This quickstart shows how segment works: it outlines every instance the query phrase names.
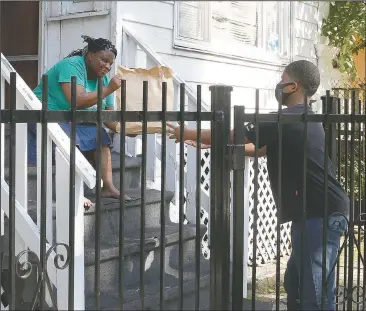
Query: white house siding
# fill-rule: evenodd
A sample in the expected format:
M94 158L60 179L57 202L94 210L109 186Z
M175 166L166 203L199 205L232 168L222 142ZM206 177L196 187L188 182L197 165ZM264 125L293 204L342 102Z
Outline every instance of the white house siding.
M254 108L255 102L254 98L255 88L261 89L261 110L274 109L277 105L273 98L273 91L282 71L283 67L272 65L268 65L233 58L210 55L206 53L174 48L173 44L174 38L174 1L148 1L144 2L122 1L117 4L118 12L117 16L123 19L150 47L161 55L164 59L190 86L194 87L198 84L202 85L203 99L209 102L209 93L208 86L214 84L225 84L232 85L234 89L232 96L234 105L243 105L247 108ZM329 81L339 78L338 72L329 66L331 59L328 52L317 58L318 52L316 48L321 42L320 33L321 20L327 11L327 5L318 1L300 1L294 2L292 8L293 16L292 20L293 30L292 47L294 60L305 59L319 65L322 72L322 86L319 92L323 93L329 85ZM145 65L143 58L141 58L141 66Z
M205 53L173 48L174 33L173 29L174 21L174 1L156 1L142 2L124 1L118 3L119 13L125 23L132 27L137 34L154 50L160 54L163 58L172 68L177 73L186 81L188 85L194 87L198 84L202 84L203 99L208 103L210 98L208 87L213 84L225 84L234 86L233 99L235 104L240 104L250 108L254 108L254 90L256 87L265 90L273 89L273 87L280 76L278 67L270 66L266 65L258 66L258 64L246 62L236 59L205 54Z
M62 6L62 1L48 1L45 6L45 19L44 23L45 27L45 43L44 50L45 56L44 71L52 67L56 62L65 57L74 49L82 48L84 45L81 36L83 34L95 37L111 38L111 16L110 12L111 2L105 2L103 7L97 12L84 12L66 13ZM68 3L73 4L70 0Z
M79 16L77 10L71 14L66 12L61 1L51 1L46 4L45 21L45 56L44 71L75 49L83 46L80 36L86 34L96 37L103 37L115 40L114 34L120 29L111 29L112 13L126 23L154 50L159 53L172 68L176 72L186 81L189 86L194 87L198 84L202 84L203 98L208 103L210 98L208 86L214 84L223 84L232 85L234 89L232 96L234 105L243 105L250 110L255 106L255 88L259 88L261 92L260 106L261 110L275 109L277 105L273 97L273 91L276 84L284 67L226 57L211 55L206 53L174 48L174 1L139 1L99 2L99 14L109 12L102 15L86 14ZM334 50L321 44L325 42L319 35L322 18L327 14L328 6L327 2L311 1L301 1L293 3L292 11L293 15L292 19L293 35L292 40L293 60L306 59L318 65L322 73L322 85L318 93L323 94L340 76L339 72L331 67L331 61ZM141 51L138 61L138 66L146 66L145 60ZM111 12L111 7L116 8L117 12Z
M260 107L263 112L277 108L277 104L274 98L274 87L279 80L284 67L220 56L184 49L174 49L174 20L175 14L173 1L156 1L142 2L124 1L118 3L118 17L138 34L140 38L156 52L193 88L198 84L202 85L203 99L209 103L210 96L208 87L213 84L223 84L232 85L234 89L232 96L233 105L243 105L249 110L254 108L255 102L255 88L261 89ZM322 19L326 13L327 7L317 1L293 2L291 19L292 31L292 60L306 59L319 66L322 74L322 85L317 95L324 94L329 85L330 80L338 78L339 74L329 66L331 59L328 52L319 53L320 50L329 50L321 45L320 28ZM252 246L249 247L249 262L264 263L273 260L276 255L276 242L273 238L276 228L276 210L271 195L265 163L261 161L260 170L260 191L264 194L259 199L258 211L259 215L258 232L258 258L252 259ZM289 223L283 227L282 234L281 253L284 255L289 254ZM253 222L252 214L255 202L250 198L250 205L249 228L252 228ZM144 56L141 51L138 66L145 66ZM251 185L249 189L250 197L252 198L254 189ZM249 241L253 240L253 231L249 230ZM251 175L250 179L253 179L253 170L250 169ZM207 251L204 244L203 249Z
M340 72L332 67L332 60L336 53L336 49L325 45L326 39L320 35L322 20L328 15L329 9L329 3L322 1L303 1L301 2L296 2L295 41L294 60L303 59L309 60L318 66L321 76L321 84L316 97L318 100L320 96L325 94L326 90L330 90L333 86L337 85L344 78ZM319 99L315 108L319 113L321 110L321 103Z

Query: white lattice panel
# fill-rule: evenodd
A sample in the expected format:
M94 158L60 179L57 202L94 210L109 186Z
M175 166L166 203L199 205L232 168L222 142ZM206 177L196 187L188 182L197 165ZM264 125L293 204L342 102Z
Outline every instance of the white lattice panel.
M277 237L277 226L276 207L273 199L267 172L266 158L259 158L258 187L258 208L257 239L257 255L256 264L263 264L276 259L277 249L276 243ZM250 227L249 234L249 264L253 264L253 225L254 203L254 187L253 180L254 176L253 159L250 162L249 185L250 183L249 192L250 198L249 209L250 207L249 222ZM210 170L210 154L209 150L203 150L201 164L201 187L209 196ZM290 251L290 224L288 223L281 226L281 256L289 255ZM209 259L210 253L207 234L204 235L202 246L202 251L205 258ZM208 227L209 219L208 211L201 210L201 223Z
M201 161L201 188L209 197L209 188L210 176L209 172L210 164L210 154L209 150L202 150L201 152L202 156ZM208 237L207 230L203 237L201 246L202 250L202 254L206 259L210 259L210 254L208 242ZM201 209L200 214L201 224L206 226L208 230L209 216L208 211L202 208ZM172 221L178 222L179 218L178 206L175 207L171 213ZM187 173L187 148L185 145L185 155L184 157L185 173ZM186 207L187 197L186 188L185 186L184 203L184 211L186 211ZM184 214L184 224L187 224L189 222Z
M272 194L268 177L266 158L258 158L258 204L256 208L258 213L257 232L257 257L255 262L258 264L263 264L276 259L277 247L277 211ZM249 262L253 264L253 240L254 234L253 230L254 212L254 165L254 159L251 159L250 164L249 182L250 208L249 224L251 229L249 232ZM287 223L281 226L281 240L280 244L281 248L281 256L285 255L289 255L290 245L290 224Z

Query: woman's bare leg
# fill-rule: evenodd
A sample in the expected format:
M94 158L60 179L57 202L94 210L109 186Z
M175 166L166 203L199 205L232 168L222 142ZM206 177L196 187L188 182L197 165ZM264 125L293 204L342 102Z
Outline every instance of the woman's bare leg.
M103 181L103 186L101 196L107 197L111 197L115 198L120 199L120 190L116 189L113 183L112 172L111 154L109 146L105 146L101 148L101 177ZM125 200L131 200L130 196L125 195Z
M113 197L120 198L120 193L115 187L113 183L112 174L112 170L111 155L110 148L107 146L103 146L101 149L101 177L103 181L102 193L100 194L103 196ZM96 158L96 154L95 152L95 156Z

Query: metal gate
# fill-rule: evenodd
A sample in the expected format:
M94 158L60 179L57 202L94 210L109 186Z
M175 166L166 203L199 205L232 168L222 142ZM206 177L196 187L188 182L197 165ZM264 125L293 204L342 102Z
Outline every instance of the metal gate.
M196 122L197 138L196 167L197 171L195 256L194 283L194 309L201 309L201 270L200 209L201 205L200 192L201 149L202 135L201 122L211 121L211 134L210 235L209 302L207 307L211 310L242 310L245 305L251 310L262 309L257 305L256 266L253 266L251 299L243 297L243 260L247 253L244 247L244 205L245 137L244 124L251 121L256 128L260 122L276 122L279 141L278 167L281 172L283 124L293 122L302 123L305 130L310 122L322 122L325 130L325 166L327 171L329 158L338 164L338 179L345 174L346 188L350 190L351 211L349 217L343 216L347 222L347 228L333 269L337 270L337 307L350 310L356 306L357 310L365 310L365 276L363 268L365 255L365 241L362 237L364 230L364 212L354 204L354 185L364 189L365 133L366 116L364 99L360 99L356 90L350 91L351 114L342 112L340 99L331 96L329 91L323 98L323 114L284 115L279 104L279 114L259 114L259 90L256 91L256 113L246 114L243 107L234 106L234 131L231 131L231 86L214 86L210 87L212 112L201 112L201 87L197 88L197 112L185 111L185 84L180 87L180 110L175 112L167 111L166 93L167 85L163 82L162 93L162 111L148 112L148 85L145 81L142 87L143 111L126 111L126 83L122 80L121 93L121 111L102 111L102 84L99 79L97 111L76 111L76 79L72 77L71 111L48 111L48 85L47 76L43 76L43 95L42 110L16 110L17 99L16 72L10 75L10 110L2 109L0 115L1 124L9 124L10 129L9 160L9 211L7 215L9 244L7 252L8 264L4 265L3 256L0 257L1 283L3 288L2 303L12 310L20 308L22 303L24 308L44 310L51 301L50 307L57 310L55 292L66 291L69 309L75 309L75 294L78 270L77 257L75 210L81 199L76 169L76 125L82 123L95 123L97 130L97 145L102 146L103 123L120 121L121 125L120 146L120 192L122 197L127 192L124 178L126 122L142 122L142 137L139 245L139 285L140 309L146 309L148 302L145 290L145 255L148 250L145 227L147 194L146 190L147 124L153 121L162 123L160 233L156 239L160 241L157 247L160 253L159 276L156 280L159 290L159 308L164 309L168 295L166 286L166 248L170 246L166 238L166 176L171 173L166 170L167 122ZM37 250L29 248L20 253L15 253L17 224L16 215L20 215L16 192L15 141L17 123L40 123L42 130L42 188L40 200L40 232ZM50 169L47 149L48 123L70 122L71 128L68 157L69 171L63 173L69 175L69 217L68 221L69 239L68 243L47 244L47 173ZM103 262L101 251L102 242L101 205L102 186L101 182L102 156L98 147L94 163L96 172L96 193L94 245L95 252L94 281L93 308L99 310L102 304L101 287L103 280L101 269ZM180 311L185 307L184 260L184 185L185 142L179 141L179 191L178 290L177 307ZM128 225L125 216L127 211L125 200L120 200L119 205L117 295L115 308L125 309L125 247L124 227ZM275 239L277 249L275 298L273 302L277 311L281 308L280 244L281 235L279 219ZM52 251L55 269L68 269L68 283L51 283L48 273L49 261ZM25 286L23 281L35 273L36 277L31 289L34 293L26 304L19 289ZM253 212L253 258L256 258L258 213L256 207ZM256 148L254 186L254 206L258 206L258 150ZM323 287L322 306L325 300L324 290L328 281L323 264L322 281ZM323 240L326 240L328 225L324 216ZM354 260L357 256L357 280L354 286ZM356 161L360 172L355 182L354 168ZM303 226L306 220L306 203L302 216ZM303 171L306 180L306 156L305 152ZM232 235L230 229L231 206L233 220ZM181 126L179 134L184 138L185 127ZM308 139L306 133L302 141L305 147ZM281 209L281 194L278 199L278 209ZM326 216L328 202L324 197ZM343 259L344 276L340 273ZM355 146L359 158L355 161ZM67 250L61 255L60 246ZM255 145L260 141L257 132ZM303 290L300 286L300 305ZM323 263L328 254L323 252ZM358 223L358 232L352 229ZM302 281L302 267L300 273L300 285ZM349 123L351 128L340 126ZM303 192L307 193L305 180ZM345 131L345 143L341 140ZM324 177L327 188L328 177ZM0 194L3 200L3 189ZM68 288L60 288L66 284Z

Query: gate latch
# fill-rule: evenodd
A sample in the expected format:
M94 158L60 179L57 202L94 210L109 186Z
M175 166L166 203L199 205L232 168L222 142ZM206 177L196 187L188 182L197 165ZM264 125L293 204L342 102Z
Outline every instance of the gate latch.
M234 144L232 145L228 145L229 166L230 169L235 170L244 170L245 166L245 152L244 154L245 149L245 145L243 144Z

